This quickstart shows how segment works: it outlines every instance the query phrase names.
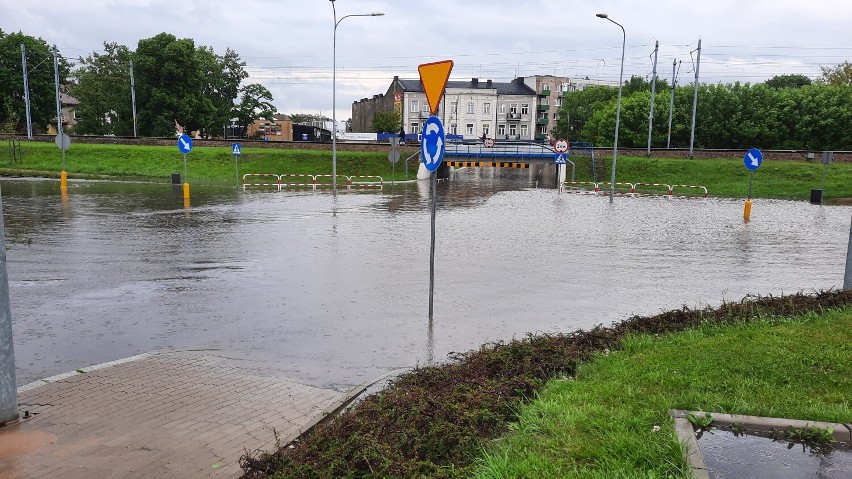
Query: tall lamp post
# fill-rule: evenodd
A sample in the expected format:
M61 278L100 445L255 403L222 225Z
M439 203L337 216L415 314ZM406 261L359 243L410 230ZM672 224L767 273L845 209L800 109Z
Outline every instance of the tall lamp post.
M621 68L619 79L619 84L616 121L612 167L611 182L609 200L611 204L613 201L616 176L616 168L618 141L620 117L621 98L622 94L623 76L624 61L626 40L626 34L623 26L609 18L606 13L599 13L595 15L600 18L608 20L618 26L622 29L623 36Z
M333 146L333 172L332 176L333 180L333 194L336 195L337 191L336 158L336 141L337 133L336 110L336 31L339 24L345 19L349 17L382 16L385 14L381 12L376 12L365 14L352 14L343 16L338 20L336 16L335 0L330 0L332 4L334 17L333 48L333 132L332 140Z

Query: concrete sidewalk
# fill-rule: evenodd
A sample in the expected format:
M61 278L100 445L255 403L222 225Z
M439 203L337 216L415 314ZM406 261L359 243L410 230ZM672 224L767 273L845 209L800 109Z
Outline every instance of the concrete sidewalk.
M73 373L49 379L42 385L21 387L18 400L22 418L19 424L0 429L0 478L169 478L238 477L241 472L238 461L244 450L273 449L275 442L273 428L282 441L292 439L324 413L335 409L344 398L345 393L303 385L285 379L262 377L248 373L234 361L206 354L191 352L143 354L129 360L86 369L84 374Z

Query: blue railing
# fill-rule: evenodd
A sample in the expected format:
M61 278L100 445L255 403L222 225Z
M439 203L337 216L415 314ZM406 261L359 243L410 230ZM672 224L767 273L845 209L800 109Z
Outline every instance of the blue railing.
M472 144L456 144L448 142L445 148L445 156L452 157L487 158L524 158L554 160L555 156L554 150L548 144L532 143L498 143L492 147L486 147L482 143Z

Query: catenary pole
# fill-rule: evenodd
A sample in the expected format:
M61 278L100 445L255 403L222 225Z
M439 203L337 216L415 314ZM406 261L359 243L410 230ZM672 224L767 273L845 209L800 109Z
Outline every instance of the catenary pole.
M137 137L137 125L136 104L135 87L133 66L133 62L134 61L130 60L129 70L130 76L131 94L132 104L133 126L133 131L134 137Z
M695 132L698 94L699 78L700 60L701 52L701 39L698 40L697 55L695 74L694 94L693 103L692 122L689 157L693 158L693 151Z
M668 128L667 149L671 147L671 138L672 122L674 101L674 97L676 85L676 68L677 60L673 58L673 68L671 89L670 98L670 103L668 123Z
M646 154L650 157L651 153L652 132L654 112L655 92L657 73L657 65L659 42L655 41L654 59L653 63L652 78L652 84L651 99L649 117L648 139L647 144L647 150Z
M22 64L23 72L24 91L26 112L27 134L28 139L32 139L32 127L30 105L30 101L28 81L28 76L26 58L26 51L25 44L21 43Z

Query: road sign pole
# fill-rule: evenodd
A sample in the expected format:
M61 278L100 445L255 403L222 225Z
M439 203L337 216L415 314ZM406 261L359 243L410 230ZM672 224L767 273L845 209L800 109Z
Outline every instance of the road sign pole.
M437 171L431 171L431 178L432 201L431 210L431 233L430 256L430 275L429 298L429 320L433 318L434 279L434 266L436 227L436 205Z
M187 183L188 183L187 163L187 157L185 153L183 154L184 170L184 182Z
M824 203L823 200L825 196L825 180L826 174L827 164L824 160L823 165L823 170L822 181L820 197L820 203L821 207Z
M752 194L752 190L753 178L755 171L756 170L752 170L750 173L749 182L748 198L750 201Z
M236 180L238 187L239 185L239 177L238 160L239 156L238 155L234 155L235 160L235 164Z

